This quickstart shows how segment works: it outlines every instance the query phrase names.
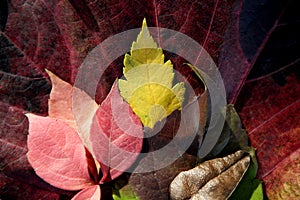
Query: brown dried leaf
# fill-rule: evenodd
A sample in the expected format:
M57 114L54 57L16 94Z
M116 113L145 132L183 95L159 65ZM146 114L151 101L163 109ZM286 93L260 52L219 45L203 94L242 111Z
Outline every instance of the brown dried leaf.
M212 199L217 200L227 199L231 194L234 190L240 181L249 166L250 162L250 156L243 157L244 153L242 151L238 151L234 153L222 158L218 158L207 161L190 170L182 172L175 177L170 186L170 195L171 199L176 200L190 199L192 200L201 199L205 199L207 200Z

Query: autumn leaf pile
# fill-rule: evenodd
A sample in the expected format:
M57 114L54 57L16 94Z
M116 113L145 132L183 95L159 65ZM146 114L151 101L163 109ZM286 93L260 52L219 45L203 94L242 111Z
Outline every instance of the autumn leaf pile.
M174 74L170 60L164 63L164 55L151 36L144 19L142 30L131 48L131 56L126 53L124 61L124 75L127 81L119 79L120 93L118 87L118 82L115 82L106 98L99 106L83 91L63 81L49 71L47 72L51 79L53 85L49 101L49 117L44 117L31 114L27 114L29 121L28 151L27 157L38 176L55 187L66 190L82 190L71 199L101 199L99 184L114 180L130 167L135 161L142 148L143 138L142 122L144 126L153 128L156 122L160 121L169 115L176 109L181 109L185 90L183 83L177 84L172 88ZM90 110L83 110L78 114L82 117L79 119L88 123L84 127L77 125L73 111L73 90L79 91L79 99ZM129 120L123 115L129 112ZM130 103L128 104L123 100L120 94ZM100 170L102 175L100 178Z
M178 127L179 110L186 111L181 103L180 92L176 93L175 86L187 80L199 94L199 79L189 67L183 67L184 60L165 51L165 60L156 66L164 70L170 70L168 59L172 61L173 68L185 76L186 80L174 80L172 84L159 84L160 87L178 94L171 104L176 106L154 106L144 109L154 111L142 121L143 110L133 106L136 100L116 95L120 94L119 81L132 86L130 79L138 69L128 71L128 80L124 70L123 57L115 61L105 72L97 88L96 101L79 89L73 87L78 70L83 61L93 48L111 36L133 28L140 27L145 16L150 26L167 28L178 31L192 38L209 52L221 72L226 90L228 103L235 104L236 111L232 116L239 114L244 129L234 129L241 133L246 132L252 146L256 148L258 170L252 162L236 190L247 191L251 182L253 187L257 185L257 178L263 181L263 188L258 186L252 196L261 197L263 192L268 199L298 199L299 193L299 117L299 74L297 70L299 63L299 53L298 7L295 1L269 1L263 2L256 0L234 1L156 1L60 1L9 1L5 0L0 2L0 199L62 199L81 198L128 199L167 199L171 181L182 171L194 169L197 160L193 155L194 147L198 147L197 142L173 164L164 169L144 174L119 175L135 158L134 156L118 167L120 171L111 169L106 165L111 156L103 157L101 153L95 156L95 152L103 152L108 148L99 149L96 140L93 144L90 139L91 128L94 135L106 139L113 131L100 131L102 126L117 126L108 118L115 115L110 110L110 103L113 98L117 106L126 110L127 120L137 123L136 129L148 120L150 128L156 119L160 120L168 115L166 124L160 138L144 140L151 152L167 143ZM82 123L77 124L71 116L72 92L78 93L81 101L90 105L75 111L83 114L78 117ZM224 125L223 138L231 134L230 127L238 120L235 116ZM136 140L128 150L134 155L142 144L140 140ZM225 157L220 150L224 143L224 139L211 154L211 159L216 152L221 153L216 157ZM45 127L49 127L50 133L36 136L27 133L33 130L43 133ZM71 140L73 144L68 150L57 151L64 148ZM55 163L60 168L51 166L50 160L60 160ZM43 163L49 171L41 170L38 166ZM233 193L233 198L241 199L240 193ZM65 139L58 142L58 134L63 135ZM151 70L152 66L142 64L146 70ZM29 152L29 146L41 153ZM47 148L43 149L45 141L49 141ZM57 88L64 88L62 96ZM145 102L157 103L145 98ZM129 52L127 57L136 58ZM134 114L139 109L140 117ZM158 39L163 39L164 35L158 35ZM56 176L52 173L61 174L66 176ZM37 158L30 161L30 155ZM81 133L77 138L73 133ZM114 145L122 145L115 140ZM228 144L238 144L236 140ZM167 109L170 115L161 110ZM135 135L139 135L142 131L137 131ZM104 163L96 161L100 158ZM105 114L107 118L100 118ZM45 181L39 177L49 179ZM113 181L109 180L119 176ZM247 199L252 198L247 194Z

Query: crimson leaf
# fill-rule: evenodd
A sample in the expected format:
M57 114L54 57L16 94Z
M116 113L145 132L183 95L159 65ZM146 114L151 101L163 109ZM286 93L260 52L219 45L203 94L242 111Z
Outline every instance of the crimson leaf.
M96 112L91 126L90 141L91 139L93 153L100 164L103 175L102 179L100 181L101 183L113 180L120 175L133 164L142 148L143 140L143 131L141 122L133 112L129 105L122 98L118 90L117 82L116 81L107 97L102 103Z

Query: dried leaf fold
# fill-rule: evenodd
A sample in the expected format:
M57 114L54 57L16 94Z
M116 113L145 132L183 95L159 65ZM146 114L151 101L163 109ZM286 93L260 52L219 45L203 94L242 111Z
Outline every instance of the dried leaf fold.
M234 153L222 158L218 158L207 161L190 170L182 172L176 176L170 185L170 195L171 199L177 200L190 199L224 199L228 198L238 184L241 179L246 171L250 163L250 156L243 157L244 155L243 151L238 151Z

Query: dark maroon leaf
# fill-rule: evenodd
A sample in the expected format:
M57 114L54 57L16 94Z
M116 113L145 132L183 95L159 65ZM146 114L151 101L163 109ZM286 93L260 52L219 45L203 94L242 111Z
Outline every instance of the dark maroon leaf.
M286 81L283 74L279 72L289 69L296 68L300 61L298 52L300 51L300 43L299 39L300 31L299 27L300 19L297 8L294 3L290 3L286 10L272 34L261 54L259 55L254 67L251 71L248 77L248 82L257 80L262 78L266 76L272 76L278 80L278 84L284 85Z
M237 1L237 5L234 10L234 15L231 19L228 29L225 35L225 41L221 49L220 57L218 63L224 82L229 103L234 103L247 77L247 76L261 51L274 29L278 24L278 22L285 10L288 1L283 2L281 1L275 1L279 3L271 1L260 2L262 1Z
M286 78L287 83L282 87L269 77L245 85L245 90L241 93L240 104L242 101L242 107L240 114L242 120L245 126L248 131L251 143L257 150L257 156L259 164L258 177L269 182L266 180L274 179L274 173L276 174L279 170L283 170L282 166L288 163L294 166L294 170L299 170L294 161L289 160L299 150L300 146L299 139L298 141L300 119L298 114L300 107L299 101L300 97L299 77L294 74L292 74ZM277 190L273 190L269 193L267 189L268 195L272 195ZM285 181L279 178L276 182ZM283 187L283 182L278 186ZM267 184L267 188L272 187ZM264 90L264 94L260 92ZM300 172L293 172L296 173L297 174ZM292 175L290 178L293 179Z
M44 200L49 199L58 200L60 196L56 193L50 193L49 191L45 190L41 190L41 189L34 186L31 186L25 183L19 182L14 180L0 175L1 182L3 181L5 184L1 186L0 198L3 200L17 199L21 199L25 200L30 199L42 199Z
M8 13L8 8L7 1L5 0L1 1L0 2L0 30L3 31L4 31L7 19Z
M22 52L20 52L33 66L28 66L27 62L22 66L16 66L19 71L25 68L29 75L33 71L41 71L45 68L56 69L56 74L59 74L67 80L71 80L73 68L71 61L74 62L70 56L71 52L68 47L55 20L55 6L57 6L58 2L44 2L40 1L33 3L18 1L20 2L11 1L8 8L9 13L5 31L5 35L14 46Z
M44 114L46 114L47 110L47 100L48 96L47 93L49 93L51 88L49 83L35 67L35 65L26 58L19 49L14 46L11 42L4 34L0 32L0 81L0 100L8 104L33 112Z
M80 17L84 23L89 29L93 31L98 32L100 31L98 26L97 21L94 17L92 12L91 11L89 7L84 1L76 0L70 0L70 2Z

